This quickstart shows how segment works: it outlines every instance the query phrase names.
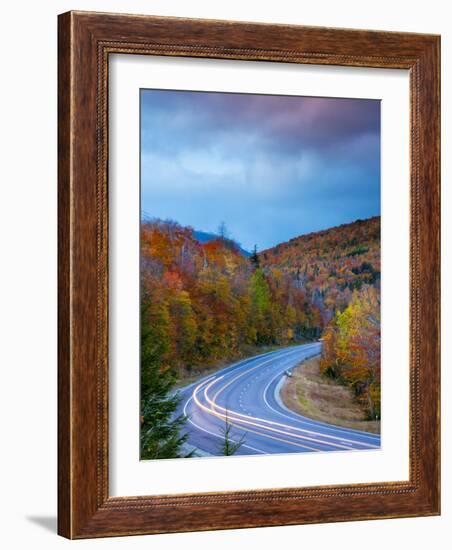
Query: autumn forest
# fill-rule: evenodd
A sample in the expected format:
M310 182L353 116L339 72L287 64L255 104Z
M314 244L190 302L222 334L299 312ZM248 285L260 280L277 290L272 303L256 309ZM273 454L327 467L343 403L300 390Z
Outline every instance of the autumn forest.
M380 410L380 217L374 217L295 238L270 249L247 254L228 236L225 228L206 242L199 241L193 228L183 227L173 221L151 220L141 222L142 353L146 354L148 369L142 372L143 396L156 381L151 372L159 372L163 385L186 379L194 372L200 376L211 367L266 349L322 339L321 373L350 387L369 419L379 419Z

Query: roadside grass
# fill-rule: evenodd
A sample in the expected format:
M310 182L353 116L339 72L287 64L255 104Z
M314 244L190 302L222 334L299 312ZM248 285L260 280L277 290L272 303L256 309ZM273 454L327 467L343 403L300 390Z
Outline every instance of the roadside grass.
M204 366L200 368L193 368L188 372L183 372L179 377L175 386L175 389L179 389L196 381L201 378L214 373L231 364L249 358L281 349L315 342L315 340L309 340L304 338L284 345L264 346L249 346L243 350L242 354L238 354L223 359L212 364Z
M285 405L290 409L312 419L341 426L373 433L380 433L380 421L369 421L365 419L365 412L356 402L350 389L322 376L319 367L319 357L306 360L293 369L291 378L287 378L281 390L281 397Z

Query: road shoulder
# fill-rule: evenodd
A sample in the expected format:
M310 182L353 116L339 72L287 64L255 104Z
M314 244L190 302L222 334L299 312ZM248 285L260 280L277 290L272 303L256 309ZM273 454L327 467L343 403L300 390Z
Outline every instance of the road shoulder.
M344 427L374 433L380 433L380 421L371 421L365 420L364 412L354 400L352 391L348 388L321 376L319 368L319 356L302 362L292 371L292 377L287 377L280 389L280 399L287 408L311 419Z

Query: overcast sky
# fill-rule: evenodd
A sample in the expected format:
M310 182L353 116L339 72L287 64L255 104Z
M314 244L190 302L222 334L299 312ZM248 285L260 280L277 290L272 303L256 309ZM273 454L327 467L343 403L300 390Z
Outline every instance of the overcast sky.
M255 244L261 250L305 233L380 214L380 101L373 100L321 98L175 91L141 90L141 183L142 215L165 219L169 218L203 231L215 232L221 221L225 222L232 237L250 251Z

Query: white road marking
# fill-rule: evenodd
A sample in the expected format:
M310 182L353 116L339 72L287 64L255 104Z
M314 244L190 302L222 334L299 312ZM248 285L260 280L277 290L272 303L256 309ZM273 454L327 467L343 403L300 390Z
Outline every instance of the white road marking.
M306 348L301 346L291 350L275 353L263 354L255 358L266 357L265 361L257 364L252 360L246 360L243 365L237 363L236 368L228 368L227 372L220 376L210 376L197 385L192 394L185 404L183 410L189 421L195 428L223 440L223 436L203 428L190 419L186 413L187 407L191 400L200 408L216 418L226 418L219 410L227 410L217 404L215 400L229 386L238 379L252 371L259 369L259 373L251 379L256 380L273 369L270 366L273 361L280 361L294 354L310 350L314 347L318 348L318 344L313 344ZM253 416L243 405L242 395L252 385L250 380L245 387L241 389L239 398L240 408L249 414L247 416L235 411L227 411L227 415L238 423L250 424L261 429L273 431L290 437L311 440L322 445L333 446L349 450L353 444L369 447L380 448L360 441L349 440L331 435L292 426ZM281 412L272 407L268 401L267 394L269 387L282 372L278 371L265 388L263 396L267 407L278 415L285 417L294 422L305 422L310 420L297 419ZM260 424L259 422L279 426L292 431L302 432L314 435L318 437L338 440L339 444L316 439ZM212 401L206 392L225 377L232 378L217 391ZM297 444L243 427L241 429L256 433L260 436L278 440L306 448L310 450L319 451L319 449ZM198 391L204 386L204 396L211 409L202 404L196 396ZM243 443L243 446L265 455L270 453ZM351 430L350 435L355 432L362 437L372 437L372 434ZM318 423L329 429L335 429L333 425ZM262 368L262 365L270 365ZM244 371L237 375L243 369Z
M221 439L224 439L224 436L219 435L204 428L195 423L186 413L186 409L189 402L193 399L192 395L187 401L184 407L184 414L187 418L188 422L192 424L195 428ZM270 454L262 450L243 443L242 446L250 449L262 454ZM234 443L238 443L237 441L231 438L231 439Z

